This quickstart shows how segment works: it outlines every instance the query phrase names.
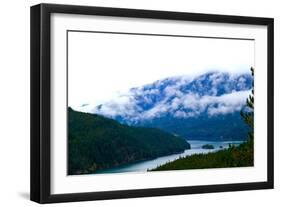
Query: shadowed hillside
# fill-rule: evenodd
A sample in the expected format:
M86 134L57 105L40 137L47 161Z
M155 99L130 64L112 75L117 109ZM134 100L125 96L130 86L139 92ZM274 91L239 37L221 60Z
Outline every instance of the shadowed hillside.
M138 161L152 159L157 157L181 152L190 148L190 145L182 138L154 128L134 127L121 124L114 120L100 116L100 115L77 112L69 108L68 111L68 175L93 173L97 170L105 169L118 166L123 164L132 163Z

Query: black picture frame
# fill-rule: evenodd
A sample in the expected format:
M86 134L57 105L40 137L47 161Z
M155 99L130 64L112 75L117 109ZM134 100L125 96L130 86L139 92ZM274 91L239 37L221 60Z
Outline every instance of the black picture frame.
M47 203L94 200L158 196L218 192L247 190L264 189L271 189L274 185L274 153L273 149L274 123L274 73L273 69L274 35L274 19L268 18L220 15L161 11L128 9L65 5L47 4L40 4L31 7L31 34L30 39L31 55L30 59L31 67L31 146L30 156L31 158L30 181L30 200L40 203ZM50 139L50 122L51 124L50 103L51 98L50 81L51 77L50 70L50 51L50 15L53 13L59 13L124 17L173 20L201 22L211 22L254 25L263 25L267 26L267 42L268 40L267 55L268 60L267 71L268 76L267 85L267 91L268 95L267 100L267 110L268 115L267 120L268 127L267 136L267 181L263 182L255 182L231 184L208 185L198 186L176 187L145 189L81 193L65 194L51 194L50 171L51 164L50 155L51 146Z

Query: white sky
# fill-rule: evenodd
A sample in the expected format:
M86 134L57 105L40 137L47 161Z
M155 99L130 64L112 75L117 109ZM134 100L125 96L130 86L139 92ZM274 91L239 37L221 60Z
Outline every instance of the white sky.
M68 105L75 108L84 104L98 105L115 97L119 94L133 87L141 86L167 77L182 75L194 76L212 70L224 71L234 73L249 72L249 68L254 65L254 41L246 40L213 39L205 38L170 37L115 34L106 34L73 32L69 32L68 39L69 43L68 47L69 51L68 61Z

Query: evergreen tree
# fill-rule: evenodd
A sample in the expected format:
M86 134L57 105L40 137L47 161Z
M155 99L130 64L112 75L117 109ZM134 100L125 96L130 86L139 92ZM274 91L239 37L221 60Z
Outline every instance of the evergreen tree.
M240 112L241 116L246 124L248 125L250 129L248 133L248 140L252 143L253 143L254 133L254 69L255 68L251 67L251 73L253 77L252 88L251 93L247 99L246 100L246 108Z

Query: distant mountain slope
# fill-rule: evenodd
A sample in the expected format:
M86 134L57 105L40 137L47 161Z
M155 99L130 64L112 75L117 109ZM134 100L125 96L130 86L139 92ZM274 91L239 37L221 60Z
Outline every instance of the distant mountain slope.
M220 141L224 141L247 140L248 127L244 124L239 112L235 112L218 116L213 116L211 117L202 115L197 117L182 118L164 117L154 119L150 121L143 122L142 125L143 126L153 127L162 129L165 131L182 136L189 140L197 140Z
M210 72L191 79L185 76L177 77L172 77L157 81L151 84L145 85L143 87L133 88L126 94L119 96L119 98L106 102L98 106L87 105L78 109L80 111L85 111L102 115L130 125L139 126L156 127L161 129L184 137L189 139L230 140L241 140L245 139L247 130L240 117L240 110L245 106L245 102L252 86L252 78L250 73L244 74L232 74L220 72Z
M125 125L123 125L113 120L98 115L79 112L77 112L69 108L68 111L68 174L83 174L92 173L98 170L113 167L120 165L153 158L180 152L190 148L190 145L182 138L157 129L140 127L132 127Z

